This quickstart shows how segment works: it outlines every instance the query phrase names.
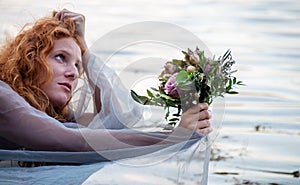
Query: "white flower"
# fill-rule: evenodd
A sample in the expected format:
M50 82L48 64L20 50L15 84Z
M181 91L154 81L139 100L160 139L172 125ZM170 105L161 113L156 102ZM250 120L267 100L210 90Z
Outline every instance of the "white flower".
M188 66L187 68L187 72L192 73L197 69L193 66Z

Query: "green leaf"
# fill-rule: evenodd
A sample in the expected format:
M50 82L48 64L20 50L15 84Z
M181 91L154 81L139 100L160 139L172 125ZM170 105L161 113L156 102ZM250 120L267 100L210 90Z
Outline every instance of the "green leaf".
M147 88L147 92L148 96L154 98L154 96L151 91L150 92Z
M139 103L145 105L149 102L149 98L147 97L138 95L135 91L131 90L131 95L134 100Z
M165 115L165 120L167 120L167 118L168 118L170 113L169 108L170 107L167 107L167 111Z
M177 86L180 90L188 91L192 89L193 85L192 87L193 81L189 80L191 81L181 82L183 83L178 83Z
M226 93L231 94L238 94L238 92L236 91L229 91Z
M242 83L244 82L240 81L239 81L235 84L240 85L246 85Z
M175 126L177 122L170 122L167 124L174 126Z
M232 85L232 79L229 79L229 86L231 89Z
M171 118L173 119L168 120L172 122L173 121L178 121L180 119L178 118Z
M204 70L205 66L207 62L206 63L206 58L204 54L204 51L202 51L198 54L199 58L199 64L202 70Z
M180 71L176 76L176 82L178 83L182 83L188 81L190 79L189 76L188 72L187 72L184 70Z
M167 100L175 101L175 99L165 94L159 94L159 96L166 99Z
M229 48L223 56L223 59L226 60L231 54L231 52Z
M152 91L157 91L158 93L159 90L153 87L150 87L150 89L154 90Z
M236 84L236 77L234 77L233 80L233 84Z

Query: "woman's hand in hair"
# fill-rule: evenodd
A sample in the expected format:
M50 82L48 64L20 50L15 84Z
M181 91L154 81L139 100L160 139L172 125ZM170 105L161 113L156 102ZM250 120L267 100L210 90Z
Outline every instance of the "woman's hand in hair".
M83 68L87 73L87 67L89 59L89 53L87 45L85 39L85 16L81 14L69 11L70 10L64 9L58 12L53 16L57 19L64 22L69 19L70 19L75 22L76 28L76 33L77 33L79 37L81 37L82 42L85 52L82 59Z
M62 10L57 12L54 16L54 17L63 22L69 19L70 19L75 22L76 28L76 32L78 35L78 36L82 38L83 43L85 46L86 48L85 37L85 16L81 14L69 11L70 10L64 9Z

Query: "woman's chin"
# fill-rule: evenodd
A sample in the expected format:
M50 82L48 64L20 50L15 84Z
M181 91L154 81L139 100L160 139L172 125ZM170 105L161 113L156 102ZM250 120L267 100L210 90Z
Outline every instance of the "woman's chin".
M70 98L66 96L65 96L52 100L52 103L55 108L61 109L65 107L68 102Z

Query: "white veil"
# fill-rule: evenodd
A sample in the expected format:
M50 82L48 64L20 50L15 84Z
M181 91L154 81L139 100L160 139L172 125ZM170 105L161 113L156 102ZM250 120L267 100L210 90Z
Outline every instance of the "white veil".
M181 183L192 184L207 184L209 157L210 159L210 144L208 136L202 136L184 128L177 129L173 132L164 130L164 124L150 120L145 121L143 116L145 107L141 106L131 98L129 89L124 88L116 72L107 66L104 59L90 53L89 58L88 69L89 81L85 75L81 80L71 103L75 120L79 120L81 116L87 113L93 113L94 107L94 95L101 100L101 111L93 117L87 128L73 128L79 126L74 123L68 123L64 126L56 120L30 106L25 100L16 93L4 82L0 81L0 98L1 102L0 113L0 134L8 140L26 146L39 149L41 151L28 151L0 150L0 160L36 161L85 164L79 167L85 169L102 161L114 161L105 164L101 163L100 171L91 170L89 178L80 180L86 184L157 184L156 178L164 184L177 184ZM107 146L106 150L98 150L94 152L43 152L43 150L49 150L50 144L54 142L58 144L50 150L60 150L60 146L76 148L78 140L74 139L79 134L93 149L97 146ZM15 177L5 175L20 176L30 176L34 181L38 178L48 179L41 173L30 174L25 170L19 170L19 174L8 173L14 169L0 168L3 180L8 182ZM137 145L127 144L125 148L114 148L113 146L124 144L121 138ZM158 141L147 146L139 146L139 141ZM98 49L105 53L105 46L96 45ZM60 166L56 166L57 172L53 172L53 176L61 170ZM98 87L100 90L100 94L95 93ZM113 172L119 178L114 178ZM39 168L43 170L48 168Z
M176 182L187 182L190 184L206 184L207 180L210 151L208 137L204 137L183 128L178 130L184 134L179 134L182 142L169 145L162 142L149 146L141 147L138 149L121 149L114 152L98 151L98 153L108 159L112 159L122 157L113 164L106 166L88 178L84 184L108 184L112 183L119 184L147 184L144 181L138 182L128 179L127 175L140 175L150 180L154 178L167 179L172 179ZM146 124L143 118L144 107L133 100L128 89L124 87L122 82L114 70L107 66L100 58L93 54L89 54L88 74L93 83L100 89L101 110L93 119L87 127L94 129L120 129L128 133L137 131L141 131L145 134L149 134L150 137L164 137L164 132L171 133L170 131L164 131L166 123L155 122L149 123L149 119ZM75 108L75 118L86 112L93 110L93 106L88 104L93 104L93 96L95 92L95 87L93 88L85 78L82 78L82 86L78 90L72 103ZM170 135L164 140L169 141L173 141L178 139L178 135ZM111 172L118 176L118 179L106 178ZM161 174L156 174L156 169L161 169L165 177ZM89 142L89 137L83 135ZM109 140L115 140L113 137ZM152 132L148 132L149 128ZM156 184L152 183L148 182L148 184Z
M21 183L25 176L33 182L40 180L52 184L58 180L52 179L65 168L78 173L79 167L86 175L74 178L72 183L96 184L157 184L156 178L167 184L179 183L198 184L207 184L209 158L210 150L207 136L204 137L186 129L179 129L172 133L165 133L160 124L153 123L150 127L157 128L156 132L148 131L149 124L144 128L142 116L143 108L132 100L129 94L125 92L115 73L92 54L89 63L91 70L90 74L95 83L102 89L100 95L102 101L106 102L100 112L91 122L91 128L66 128L74 127L75 123L68 123L64 126L56 120L30 106L24 99L15 92L5 83L0 80L0 98L1 102L0 113L0 133L3 138L0 139L0 160L6 160L46 162L64 164L87 164L74 168L56 165L49 175L49 167L40 167L39 170L21 169L0 166L1 182L7 183L14 179L15 183ZM88 104L92 103L93 88L88 87L88 82L84 82L78 91L81 95L72 103L74 107L78 105L75 110L75 117L89 110ZM59 149L60 145L72 148L77 145L78 139L72 138L72 134L79 132L90 146L107 145L108 149L92 152L79 152L47 151ZM156 140L159 142L146 146L127 145L130 147L115 149L109 149L110 147L124 142L115 137L114 131L129 141L135 139L138 144L139 139L152 141ZM7 140L32 148L39 148L39 151L13 150L21 146L12 144L15 148L11 147L11 142L8 146ZM66 174L65 178L72 178L72 172ZM126 138L127 135L133 135L136 137ZM115 179L111 174L119 175ZM112 88L115 84L119 84L116 88ZM94 130L93 135L89 130ZM145 178L150 181L145 183ZM11 171L19 171L12 174ZM95 63L100 66L95 67ZM53 142L58 144L53 146ZM69 136L64 137L65 133Z
M99 58L92 54L89 54L88 71L89 78L92 82L96 86L90 85L85 75L81 81L82 86L78 89L73 98L72 104L74 109L74 113L75 119L81 116L82 114L93 111L94 105L93 97L95 92L95 86L100 90L101 111L95 116L88 126L90 128L94 128L121 129L127 127L133 127L139 122L143 122L143 107L137 103L130 97L130 94L124 86L114 70L110 68Z

